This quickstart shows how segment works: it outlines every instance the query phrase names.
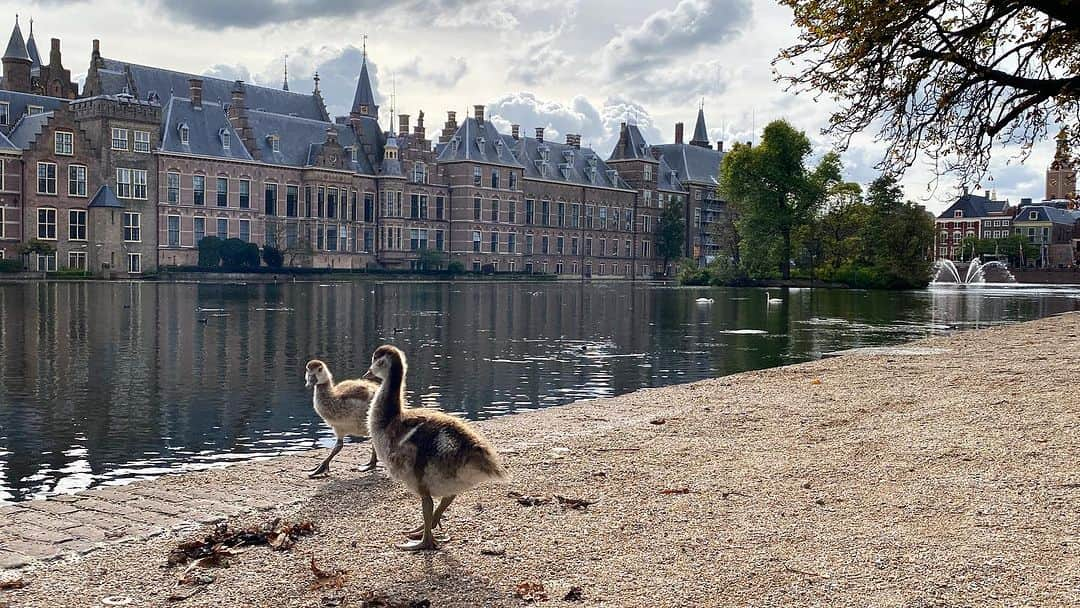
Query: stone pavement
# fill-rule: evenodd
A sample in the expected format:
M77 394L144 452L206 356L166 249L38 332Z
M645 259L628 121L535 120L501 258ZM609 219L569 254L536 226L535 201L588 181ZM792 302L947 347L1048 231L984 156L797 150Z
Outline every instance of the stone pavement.
M62 495L0 507L0 570L19 568L36 561L52 560L71 554L85 554L103 545L153 537L167 532L223 521L233 516L296 504L308 500L324 482L306 479L306 471L315 467L328 450L319 449L272 459L236 465L228 468L172 475L122 486L106 486L69 495ZM354 468L366 460L368 443L348 447L334 460L334 469ZM221 477L234 478L243 475L244 483L223 485Z

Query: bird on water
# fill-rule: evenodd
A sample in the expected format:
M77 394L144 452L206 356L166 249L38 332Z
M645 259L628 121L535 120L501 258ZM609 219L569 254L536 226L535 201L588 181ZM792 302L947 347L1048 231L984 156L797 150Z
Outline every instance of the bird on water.
M365 378L377 378L382 381L369 409L368 422L374 449L392 477L404 483L409 490L421 498L423 522L420 526L405 533L410 540L396 546L401 549L411 551L435 550L444 538L436 539L432 530L439 525L444 512L457 495L483 482L506 480L508 474L493 446L467 423L457 418L435 410L408 407L405 395L405 380L408 366L405 354L395 346L383 345L374 352L370 368ZM437 507L433 504L435 496L441 499Z
M345 436L369 436L367 424L369 406L379 386L378 382L368 379L346 380L336 384L327 365L318 359L307 362L305 372L306 388L313 388L313 405L316 412L334 431L337 441L331 452L319 466L309 474L309 478L328 474L331 461L342 450ZM373 448L369 462L359 468L362 473L376 468L377 454Z

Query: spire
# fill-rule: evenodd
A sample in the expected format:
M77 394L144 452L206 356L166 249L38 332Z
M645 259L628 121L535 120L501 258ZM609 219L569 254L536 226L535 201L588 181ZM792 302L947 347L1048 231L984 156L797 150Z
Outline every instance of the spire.
M27 52L31 60L31 68L36 71L41 67L41 60L34 37L33 26L33 20L31 17L29 35L26 44Z
M364 42L363 61L361 71L358 80L351 110L352 114L361 116L378 117L378 107L375 102L371 83L366 61L366 34L363 38Z
M288 72L287 63L288 55L286 54L284 58L284 76L282 88L285 91L289 91L288 78Z
M16 22L4 55L3 59L11 59L22 60L27 62L31 62L31 58L28 53L18 22L18 15L16 15Z
M705 122L705 119L703 111L703 101L702 104L699 108L693 137L690 142L690 145L709 148L710 147L708 133Z

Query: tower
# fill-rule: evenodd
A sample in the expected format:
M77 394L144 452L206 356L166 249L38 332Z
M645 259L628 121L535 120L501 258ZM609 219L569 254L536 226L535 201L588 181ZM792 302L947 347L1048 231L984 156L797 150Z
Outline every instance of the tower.
M378 119L379 106L375 102L366 60L366 35L364 35L364 42L363 61L355 92L352 106L350 116L354 118L366 117Z
M29 54L16 15L16 22L2 60L4 76L4 86L7 90L28 93L31 89L31 78L32 60Z
M1076 162L1072 157L1068 148L1068 131L1064 127L1057 136L1057 145L1055 156L1046 173L1046 200L1061 200L1072 199L1077 196L1077 179Z
M689 143L691 145L706 148L711 148L703 110L703 103L699 107L699 111L697 117L693 137Z

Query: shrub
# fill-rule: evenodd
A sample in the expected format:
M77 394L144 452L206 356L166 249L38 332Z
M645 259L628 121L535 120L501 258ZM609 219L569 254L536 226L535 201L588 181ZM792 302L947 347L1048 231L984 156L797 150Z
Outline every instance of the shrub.
M262 259L268 268L278 269L282 268L284 264L284 255L282 251L271 245L266 245L262 251Z
M451 274L462 274L465 272L465 268L462 262L456 260L450 262L447 267L448 272Z
M258 268L260 263L260 258L258 246L252 243L248 243L238 238L230 238L222 242L220 250L221 263L226 269L231 270Z
M198 265L203 268L216 268L220 266L222 261L221 255L222 243L221 239L215 236L206 236L198 242L199 254Z
M12 273L21 272L23 269L23 265L20 260L12 259L0 259L0 273Z

